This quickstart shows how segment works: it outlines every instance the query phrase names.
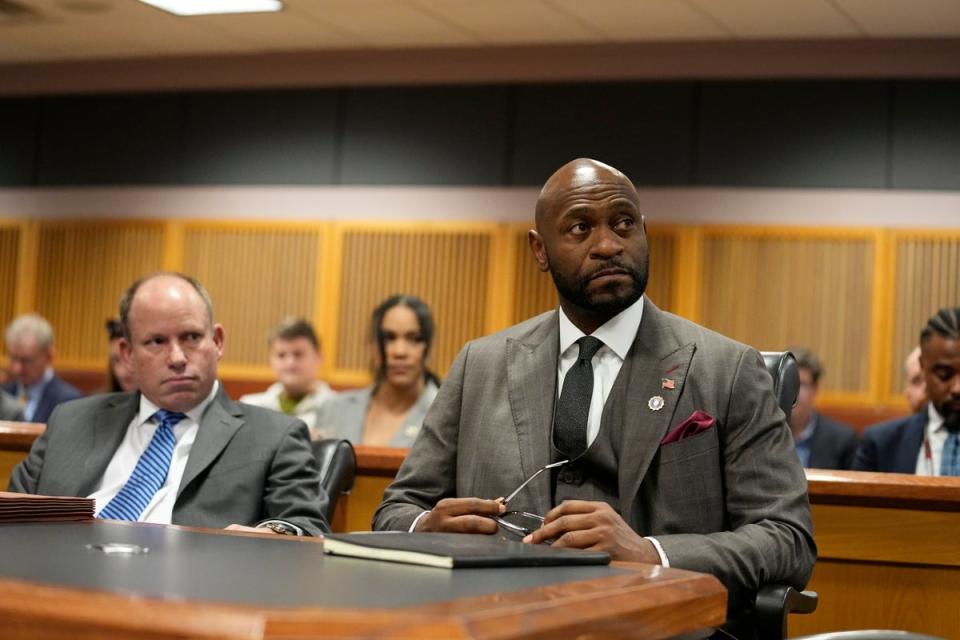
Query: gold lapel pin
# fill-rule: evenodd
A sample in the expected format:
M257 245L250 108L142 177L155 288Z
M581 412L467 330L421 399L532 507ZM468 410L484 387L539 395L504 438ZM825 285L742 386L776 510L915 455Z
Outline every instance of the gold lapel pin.
M663 397L658 395L651 397L648 401L648 408L654 411L658 411L662 409L665 403Z

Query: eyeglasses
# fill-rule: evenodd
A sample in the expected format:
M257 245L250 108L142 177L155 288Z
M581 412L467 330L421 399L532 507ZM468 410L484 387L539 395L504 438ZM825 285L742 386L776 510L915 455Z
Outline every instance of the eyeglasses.
M544 517L539 515L522 511L508 511L493 518L500 526L508 532L518 536L525 537L541 526L544 521ZM508 504L517 494L536 478L545 471L562 466L570 462L569 460L564 460L546 465L535 472L501 501L504 505Z

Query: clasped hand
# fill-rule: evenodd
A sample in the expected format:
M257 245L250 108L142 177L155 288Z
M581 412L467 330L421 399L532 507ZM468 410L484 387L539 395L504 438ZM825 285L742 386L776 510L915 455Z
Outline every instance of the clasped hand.
M652 543L636 533L610 505L604 502L569 500L547 512L543 526L524 538L522 542L535 544L551 541L552 546L605 551L615 560L622 560L660 564L660 557ZM507 509L501 499L489 500L474 498L448 498L442 500L417 523L416 531L495 534L499 527L493 517L503 514Z

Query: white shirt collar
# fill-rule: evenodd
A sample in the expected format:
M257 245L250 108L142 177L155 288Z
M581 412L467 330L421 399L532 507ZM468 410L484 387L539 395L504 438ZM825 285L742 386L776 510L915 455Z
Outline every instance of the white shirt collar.
M637 301L602 325L595 331L591 335L599 339L621 359L625 359L636 337L642 317L644 296L641 296ZM565 353L577 340L586 335L572 323L561 307L559 312L560 354Z
M216 396L219 388L219 381L215 380L213 387L207 397L199 404L189 411L185 412L188 418L199 424L203 413ZM138 418L138 426L148 422L160 408L149 400L142 392L140 395L140 404Z

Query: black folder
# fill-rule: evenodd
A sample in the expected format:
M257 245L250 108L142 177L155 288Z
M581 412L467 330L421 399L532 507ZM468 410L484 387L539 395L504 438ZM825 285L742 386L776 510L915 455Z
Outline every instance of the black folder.
M604 565L610 562L609 553L552 547L548 545L526 544L494 535L445 533L378 532L372 533L328 534L324 537L324 552L328 554L446 568L463 568L580 565Z

